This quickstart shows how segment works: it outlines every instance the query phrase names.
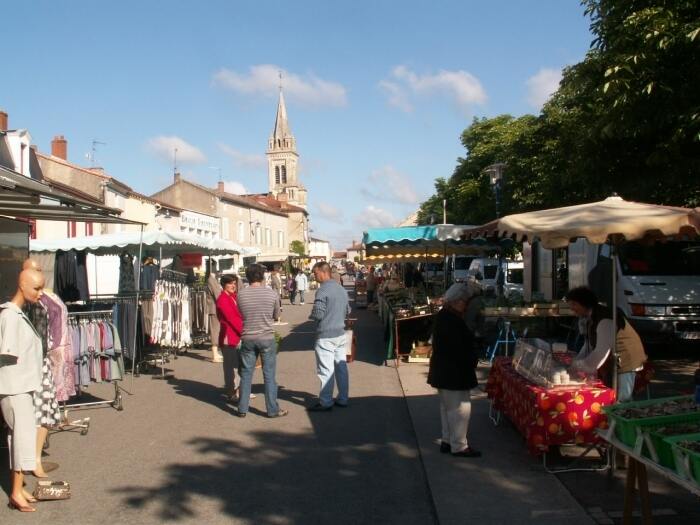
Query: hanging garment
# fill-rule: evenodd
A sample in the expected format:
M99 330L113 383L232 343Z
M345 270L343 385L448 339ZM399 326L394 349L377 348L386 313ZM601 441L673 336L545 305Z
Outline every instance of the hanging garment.
M48 349L47 354L50 362L51 370L56 392L54 397L61 402L66 401L76 393L75 386L74 359L72 351L72 340L68 325L67 308L58 296L46 291L39 300L47 313L47 332L48 336L47 345Z
M54 426L60 422L60 411L56 397L56 393L53 376L51 370L51 364L49 358L45 356L42 367L42 377L41 390L32 392L37 425L45 427L50 427Z
M123 251L120 257L119 280L118 291L119 293L132 292L136 290L135 284L134 263L134 258L129 254Z

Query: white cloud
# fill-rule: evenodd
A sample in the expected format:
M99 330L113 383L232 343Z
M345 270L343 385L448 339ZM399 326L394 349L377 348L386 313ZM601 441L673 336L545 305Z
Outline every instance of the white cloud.
M248 193L246 189L243 184L237 181L224 181L224 191L232 194L239 195L244 195Z
M320 107L324 106L341 107L347 104L346 88L340 83L324 80L310 73L303 76L288 72L273 64L252 65L247 73L241 73L228 69L222 68L212 76L214 85L239 93L247 95L262 95L268 97L276 97L279 90L279 73L282 72L283 77L282 81L285 97L307 107Z
M396 66L391 72L389 80L383 80L378 84L387 94L389 104L407 112L412 111L413 106L410 100L412 96L425 96L437 94L441 94L449 96L460 110L466 113L470 112L472 106L484 104L487 100L487 95L479 80L467 71L461 70L441 70L435 74L419 75L405 66Z
M342 211L335 207L329 204L323 202L319 202L316 206L319 216L329 221L337 223L342 223L343 217Z
M364 196L376 199L392 201L404 204L417 204L419 199L412 182L406 175L400 172L390 165L387 165L373 172L368 178L368 182L364 185L360 191Z
M364 228L369 227L369 228L386 227L395 225L398 221L391 213L381 208L376 207L372 205L369 205L359 214L355 218L356 222Z
M233 159L234 166L238 168L257 170L257 169L261 169L267 166L267 161L263 155L259 154L247 154L225 144L219 143L218 146L221 151Z
M530 105L539 110L553 93L558 89L562 76L562 70L546 68L541 68L535 75L529 78L526 82L528 90L527 100Z
M408 94L398 83L386 80L381 80L379 85L387 94L389 105L393 106L404 112L409 112L413 111L413 105L410 103Z
M159 136L149 139L146 143L146 149L162 160L171 163L174 161L175 149L177 149L177 154L176 156L178 164L200 164L206 162L206 157L201 150L185 141L184 139L176 136Z

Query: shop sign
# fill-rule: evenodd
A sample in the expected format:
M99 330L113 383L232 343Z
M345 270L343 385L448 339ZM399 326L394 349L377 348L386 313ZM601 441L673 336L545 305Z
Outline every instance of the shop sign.
M219 222L217 218L196 214L189 212L183 211L180 216L180 226L183 227L213 232L219 232Z

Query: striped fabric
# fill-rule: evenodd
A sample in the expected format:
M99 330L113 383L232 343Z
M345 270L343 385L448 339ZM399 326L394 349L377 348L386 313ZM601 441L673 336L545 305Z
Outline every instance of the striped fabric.
M249 286L239 291L238 298L238 306L243 318L243 329L242 340L267 339L274 338L273 322L278 319L280 314L279 297L277 293L270 288L262 286Z

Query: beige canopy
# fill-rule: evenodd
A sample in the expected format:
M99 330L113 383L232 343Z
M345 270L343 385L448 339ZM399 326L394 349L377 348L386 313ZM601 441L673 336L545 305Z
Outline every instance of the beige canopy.
M700 210L626 201L616 195L599 202L510 215L476 228L463 231L463 236L469 239L488 237L511 238L517 241L530 240L539 240L545 248L551 249L568 246L571 239L582 237L595 244L605 243L609 238L616 239L635 240L647 238L693 235L700 233Z

